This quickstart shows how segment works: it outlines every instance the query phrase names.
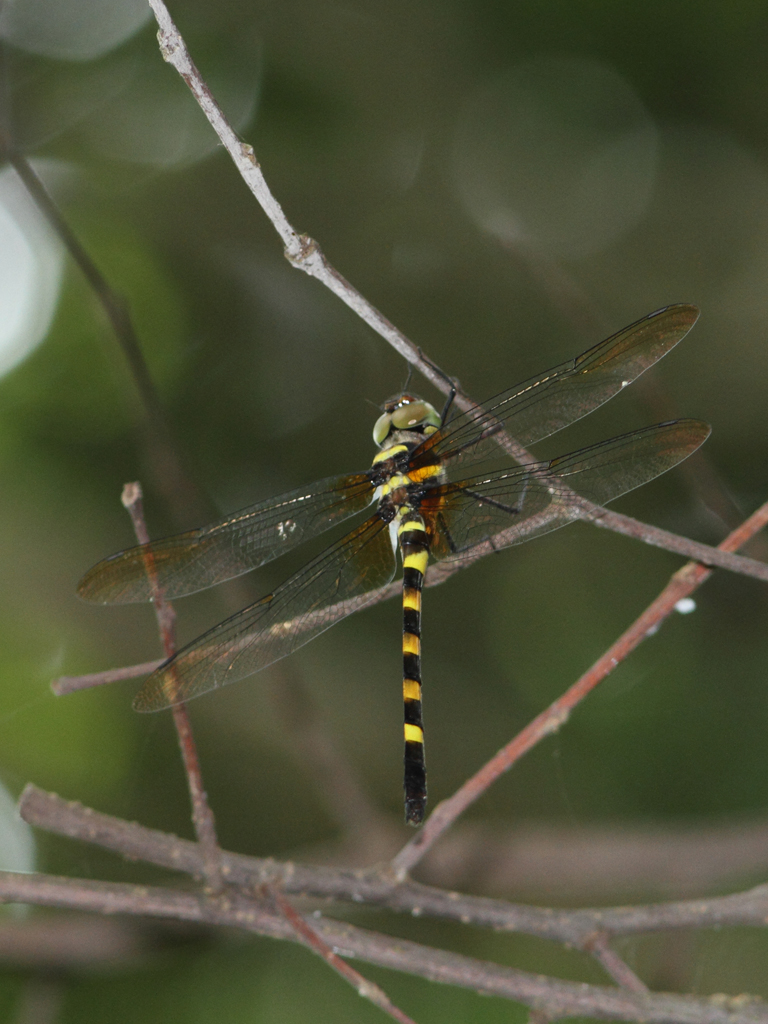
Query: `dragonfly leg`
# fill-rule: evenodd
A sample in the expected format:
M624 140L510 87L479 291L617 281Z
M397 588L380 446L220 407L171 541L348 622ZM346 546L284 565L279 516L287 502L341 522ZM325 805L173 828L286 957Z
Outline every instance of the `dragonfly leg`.
M450 411L456 396L457 390L456 385L448 378L451 386L442 410L440 415L441 425L441 429L445 427Z
M475 498L479 504L484 504L492 506L513 516L520 514L523 508L523 501L514 506L503 503L484 495L466 489L464 493ZM438 517L442 533L448 545L452 555L460 555L470 547L475 546L478 542L478 537L473 538L470 544L463 548L458 547L452 537L450 531L441 513ZM493 535L489 534L484 540L488 543L495 554L498 550L494 542Z
M464 493L476 498L477 501L481 504L492 506L511 515L519 515L522 510L522 503L518 506L513 506L503 503L484 495L473 492L472 490L466 489Z
M450 389L440 415L441 425L441 429L445 427L448 416L456 396L458 386L456 382L444 372L441 368L425 355L421 348L418 348L418 352L421 359L439 376L448 384Z

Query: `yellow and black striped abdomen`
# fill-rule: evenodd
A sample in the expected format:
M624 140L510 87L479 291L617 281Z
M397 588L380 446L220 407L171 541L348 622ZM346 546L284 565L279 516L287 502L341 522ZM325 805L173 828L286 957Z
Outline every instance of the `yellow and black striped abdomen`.
M417 826L423 820L427 796L422 712L421 645L421 595L429 554L429 537L423 519L413 512L405 511L398 526L398 539L403 561L403 675L405 766L404 782L406 822Z

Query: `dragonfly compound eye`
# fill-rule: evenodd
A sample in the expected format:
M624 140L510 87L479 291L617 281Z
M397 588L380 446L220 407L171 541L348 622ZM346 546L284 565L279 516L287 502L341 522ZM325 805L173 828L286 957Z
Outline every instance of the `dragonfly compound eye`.
M440 427L440 418L437 412L431 404L425 401L417 400L400 406L391 413L391 419L393 427L398 430L417 430L429 426Z
M392 421L390 413L385 413L377 419L373 429L373 438L374 442L378 447L382 446L392 429Z

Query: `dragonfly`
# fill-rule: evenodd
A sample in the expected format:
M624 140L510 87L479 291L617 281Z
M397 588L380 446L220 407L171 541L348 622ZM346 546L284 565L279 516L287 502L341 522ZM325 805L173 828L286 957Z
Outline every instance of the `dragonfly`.
M506 429L521 447L534 444L581 418L615 396L678 343L698 319L697 307L679 303L656 311L567 362L499 394L483 405L452 415L456 390L452 386L442 411L413 394L403 392L386 402L372 432L377 451L369 470L326 479L248 507L201 528L122 551L97 563L79 582L79 596L96 603L115 604L152 601L157 593L177 599L249 572L355 515L365 518L270 593L212 628L164 662L146 681L133 703L137 712L156 712L254 674L297 650L355 608L354 600L390 583L402 563L405 820L416 826L424 819L427 797L422 708L421 633L422 590L429 559L462 561L475 546L503 535L505 545L518 543L574 520L574 493L601 506L674 467L697 449L710 433L709 425L691 418L659 423L544 462L515 461L497 443Z

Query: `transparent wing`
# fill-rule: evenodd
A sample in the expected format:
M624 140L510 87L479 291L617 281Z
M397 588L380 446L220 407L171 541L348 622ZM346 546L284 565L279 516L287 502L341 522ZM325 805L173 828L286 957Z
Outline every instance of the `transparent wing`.
M624 329L573 359L537 377L508 389L470 413L462 414L424 442L413 454L412 463L417 465L463 452L478 456L494 443L487 440L489 428L505 423L512 436L524 447L557 432L599 407L633 381L677 344L692 327L699 315L697 307L686 304L677 304L658 310Z
M204 527L132 548L104 559L88 571L78 585L78 593L86 600L102 603L132 603L152 600L152 593L147 571L149 564L168 599L185 596L233 578L268 562L367 507L373 497L373 487L367 473L323 479L315 484L251 506Z
M221 623L184 648L149 677L134 703L135 709L143 712L159 710L246 677L288 655L321 633L346 614L338 610L339 603L390 582L395 574L396 560L387 525L378 515L374 515L291 577L271 594Z
M440 486L426 492L422 507L434 536L432 551L436 558L459 556L464 549L504 532L504 545L520 543L557 528L574 519L571 490L600 506L648 482L680 463L697 449L710 434L710 426L700 421L685 419L644 428L546 462L494 473Z

